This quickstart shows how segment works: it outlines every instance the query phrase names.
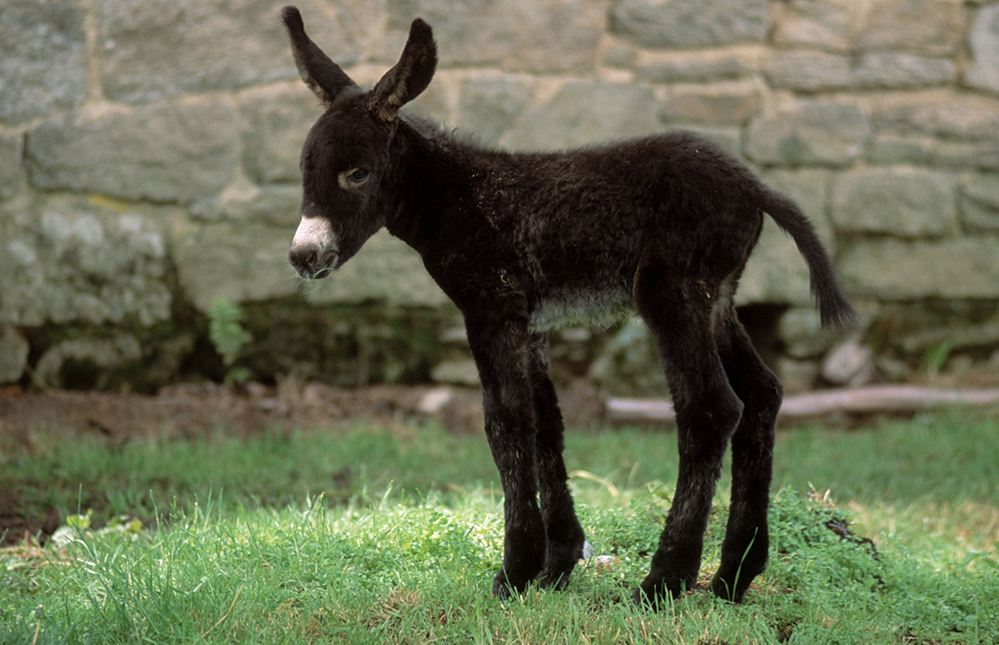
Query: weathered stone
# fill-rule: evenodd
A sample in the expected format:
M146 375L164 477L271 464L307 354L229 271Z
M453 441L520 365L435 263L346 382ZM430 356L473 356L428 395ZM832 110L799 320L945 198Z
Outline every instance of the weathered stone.
M987 170L999 170L999 142L957 142L942 140L936 143L932 159L934 165L953 168L971 168Z
M500 141L505 147L526 150L541 150L562 148L650 133L656 129L655 101L652 89L646 86L600 82L570 82L563 86L550 102L527 113Z
M762 97L757 87L751 83L742 83L730 84L726 83L707 86L684 86L671 89L661 111L662 118L667 121L680 121L690 123L719 123L740 124L745 122L759 110L762 102Z
M177 233L173 248L179 281L186 300L205 313L215 300L221 298L233 302L257 301L294 295L298 285L296 275L287 258L290 239L294 229L256 222L234 222L225 220L202 225L190 223Z
M73 362L86 364L86 370L105 373L130 363L138 363L143 357L142 347L134 336L126 333L113 338L82 338L63 341L46 350L39 359L34 369L37 380L51 387L67 387L73 385L64 381L65 371L72 371L72 366L66 367ZM101 389L100 377L95 381L86 385Z
M73 2L62 0L43 2L28 0L14 0L0 5L0 123L19 123L60 110L73 109L84 101L87 89L86 44L84 29L84 12Z
M889 234L906 238L946 236L956 231L956 180L952 175L921 169L894 168L890 169L863 169L843 172L834 179L831 216L836 230L848 233Z
M241 129L244 143L243 154L243 164L250 179L259 184L282 183L300 184L301 180L299 163L302 146L311 127L321 113L314 96L302 85L297 85L293 91L247 96L240 106L242 121Z
M606 24L606 3L602 0L553 0L541 3L531 0L496 2L489 0L469 0L458 3L448 0L388 0L389 27L381 57L387 61L396 61L412 17L421 16L434 27L443 66L473 66L496 65L508 71L562 72L591 70L596 60L597 48Z
M331 276L320 282L305 284L302 291L308 301L315 304L352 303L379 301L392 305L426 307L439 307L450 302L427 272L418 253L383 229L369 239L358 254Z
M283 0L179 0L169 3L106 0L95 3L95 18L99 34L99 57L105 92L113 101L142 102L194 92L240 88L251 84L298 77L279 15ZM340 26L338 19L311 2L300 3L307 27L327 53L338 62L347 63L358 56L351 34Z
M19 189L23 172L21 164L22 160L22 136L0 136L0 201L8 199L16 195Z
M870 4L864 14L862 23L856 33L854 43L857 48L871 50L897 50L934 55L953 55L961 45L966 19L962 0L880 0Z
M600 385L602 390L610 394L619 394L629 396L651 396L662 397L667 391L665 377L655 345L647 326L640 318L634 317L627 320L614 334L590 366L587 376Z
M611 10L611 29L618 36L647 47L670 48L715 46L743 42L761 42L765 39L768 25L768 2L764 0L718 0L707 3L697 0L615 0Z
M189 212L193 218L207 222L216 222L221 220L266 223L285 228L289 236L298 224L302 194L301 185L270 185L235 194L227 192L222 196L198 202L191 207Z
M863 112L853 106L808 102L770 116L760 118L753 121L747 131L746 154L757 163L792 166L803 165L821 165L842 166L852 162L860 155L870 133L870 124Z
M999 174L994 173L976 177L962 186L960 191L961 201L961 219L964 229L971 232L999 232Z
M964 95L940 97L932 94L916 94L897 98L888 97L883 101L872 102L872 120L876 129L904 133L917 133L945 139L965 139L980 142L986 141L999 142L999 100L980 96Z
M101 193L126 199L165 202L190 202L220 191L229 181L236 161L235 118L232 110L225 104L215 101L196 101L147 106L127 113L107 113L93 119L67 117L47 122L28 134L25 152L30 180L35 186L46 189L63 189Z
M874 297L884 301L902 301L929 298L999 298L999 262L995 262L999 238L983 236L979 238L965 238L934 241L903 241L889 238L858 241L842 252L838 263L841 280L850 294Z
M0 320L22 326L38 326L46 323L127 324L147 326L169 318L173 298L168 286L169 261L163 235L152 222L153 214L125 205L95 199L85 200L73 197L43 199L25 211L2 214L0 227L3 246L0 257Z
M432 369L431 378L436 383L442 383L472 387L480 386L480 381L476 363L470 358L454 358L442 361Z
M787 304L807 306L812 302L810 290L810 278L807 266L795 244L769 217L765 217L761 237L748 262L736 295L736 304L741 305L759 303ZM808 169L808 171L770 171L761 176L767 184L784 193L794 200L811 221L828 249L833 250L833 235L825 215L827 198L828 172Z
M861 343L859 338L855 337L845 341L831 351L822 364L821 375L828 382L834 385L856 387L870 383L877 372L872 349Z
M637 53L632 49L619 46L612 46L605 53L602 61L605 66L616 68L629 68L633 67L638 57Z
M854 58L847 55L802 50L772 52L765 65L765 72L771 84L775 87L811 92L852 89L905 89L943 85L957 80L957 67L951 59L896 52L869 52Z
M652 83L678 83L682 82L699 83L740 79L751 75L755 70L752 62L743 57L727 53L721 55L698 52L693 53L683 52L672 53L670 59L651 62L638 66L635 72L636 80Z
M10 325L0 325L0 384L16 383L21 377L27 364L30 347L29 343Z
M532 90L528 85L515 77L507 76L480 76L464 82L461 87L459 124L462 129L476 134L483 143L494 144L526 107L532 97Z
M820 312L814 307L792 307L781 315L778 327L778 337L783 344L787 355L795 359L811 359L818 358L827 352L840 337L840 332L822 327Z
M853 73L850 59L844 55L808 50L772 51L764 62L765 75L773 87L793 89L808 92L836 89L846 89L853 85Z
M785 395L790 394L808 392L814 389L820 373L820 365L815 361L808 361L796 360L782 356L778 358L777 372Z
M772 9L774 13L772 38L775 44L783 47L792 46L801 46L840 51L848 51L851 45L851 10L854 3L850 0L791 0L786 2L773 3Z
M871 142L867 154L867 159L870 163L884 165L901 165L908 164L925 165L930 163L933 158L936 142L932 138L887 134L875 136Z
M965 79L968 84L974 87L995 93L999 93L999 5L994 4L979 8L971 28L969 42L972 53L972 62Z

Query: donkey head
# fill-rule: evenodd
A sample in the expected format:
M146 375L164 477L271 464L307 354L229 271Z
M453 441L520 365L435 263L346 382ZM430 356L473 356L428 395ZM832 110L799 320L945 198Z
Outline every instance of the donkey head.
M290 6L282 10L282 17L289 33L295 62L303 81L322 101L325 111L308 133L301 156L303 179L303 198L300 223L293 238L289 255L290 262L303 277L310 279L325 277L357 252L363 243L383 225L398 206L392 184L394 180L392 146L399 108L420 94L430 84L437 62L436 47L430 26L420 19L413 21L407 42L399 60L372 89L364 91L306 35L299 10Z

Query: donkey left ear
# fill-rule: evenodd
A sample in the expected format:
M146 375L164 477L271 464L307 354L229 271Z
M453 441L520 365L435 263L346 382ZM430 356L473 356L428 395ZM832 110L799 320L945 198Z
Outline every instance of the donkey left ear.
M369 106L378 118L385 121L390 121L395 118L401 106L415 98L428 86L434 74L437 62L437 49L430 26L418 17L412 23L408 39L398 63L387 72L370 92Z

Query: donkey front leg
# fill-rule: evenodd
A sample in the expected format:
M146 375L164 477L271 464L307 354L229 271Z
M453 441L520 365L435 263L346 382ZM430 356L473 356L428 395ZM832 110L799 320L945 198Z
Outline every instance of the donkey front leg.
M504 508L505 533L503 563L494 580L493 593L500 599L507 599L512 592L520 592L543 570L546 546L545 529L537 499L537 459L535 446L536 422L529 375L529 336L524 322L521 334L511 330L511 324L491 325L481 320L470 320L466 317L467 333L482 385L486 436L500 475L505 497Z
M554 387L548 373L548 358L547 339L544 334L536 334L532 339L530 369L537 427L536 444L541 507L547 542L543 570L538 578L538 585L562 590L568 584L571 573L583 554L585 535L576 515L563 457L564 443L564 426Z

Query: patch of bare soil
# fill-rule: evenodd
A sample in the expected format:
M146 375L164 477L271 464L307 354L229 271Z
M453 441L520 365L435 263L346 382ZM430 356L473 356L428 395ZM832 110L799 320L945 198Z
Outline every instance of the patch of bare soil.
M213 431L247 439L267 429L335 429L365 421L384 425L434 419L453 432L470 433L481 432L483 426L481 394L478 389L425 386L408 387L382 386L351 389L288 380L273 388L255 384L230 388L214 384L178 385L162 389L156 396L123 393L65 391L23 392L18 388L0 389L0 445L19 445L30 450L40 430L56 433L68 442L85 435L103 436L110 451L137 437L196 437ZM0 490L0 534L4 545L25 540L25 534L50 533L58 527L59 517L25 517L17 490ZM587 426L602 414L602 401L592 386L580 382L567 385L560 393L567 424Z

